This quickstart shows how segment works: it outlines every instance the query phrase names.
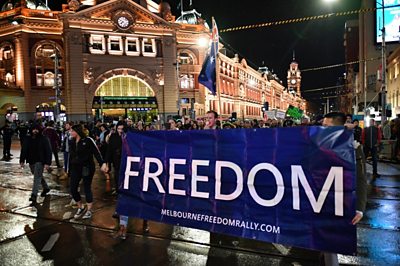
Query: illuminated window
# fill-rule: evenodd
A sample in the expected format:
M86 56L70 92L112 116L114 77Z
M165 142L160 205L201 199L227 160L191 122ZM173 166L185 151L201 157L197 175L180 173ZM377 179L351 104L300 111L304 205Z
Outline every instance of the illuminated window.
M108 40L108 46L109 54L116 55L121 55L123 54L122 45L122 38L119 36L110 36Z
M194 77L192 74L181 74L180 77L180 88L183 89L194 89L195 86Z
M143 38L142 43L142 52L143 56L154 57L156 56L156 49L155 40L153 39L147 38Z
M95 94L97 96L124 96L145 97L154 97L154 92L149 85L142 80L138 78L130 76L117 76L112 78L105 81L98 89Z
M12 73L7 73L5 77L6 81L12 83L14 83L15 82L14 75L10 74Z
M179 61L180 59L179 63L183 65L192 65L194 64L194 60L192 56L189 53L183 52L179 54Z
M125 43L126 49L126 53L127 55L136 56L140 55L139 46L138 38L128 38L130 37L126 38Z
M12 45L7 45L1 48L1 59L4 60L8 60L13 58L13 50L11 46Z
M100 35L91 35L90 38L90 42L91 44L89 49L90 53L95 54L105 54L105 48L104 50L105 45L105 41L104 36Z
M62 62L61 64L62 57L62 53L56 48L54 43L43 43L38 45L34 51L35 59L36 85L37 86L54 87L54 73L55 64L54 57L56 53L58 56L59 63L58 68L58 84L62 87Z

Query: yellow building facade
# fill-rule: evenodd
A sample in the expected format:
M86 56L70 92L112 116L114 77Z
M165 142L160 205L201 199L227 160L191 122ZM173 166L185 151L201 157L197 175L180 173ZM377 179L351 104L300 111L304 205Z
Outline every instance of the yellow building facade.
M0 6L0 109L2 119L8 114L17 114L20 121L43 117L54 120L59 112L62 120L87 121L104 116L114 117L129 116L137 120L166 120L169 116L182 115L201 117L210 109L218 111L224 119L236 112L239 118L262 119L262 106L268 101L269 108L285 111L290 104L306 110L306 102L300 95L301 76L297 70L293 72L298 82L296 91L286 89L278 78L270 73L255 70L237 56L231 58L219 53L219 71L218 76L219 96L213 96L197 80L208 48L210 29L197 11L185 12L178 20L172 15L170 6L165 2L159 5L149 0L70 1L59 11L54 11L27 0L14 0ZM60 110L54 111L58 99Z

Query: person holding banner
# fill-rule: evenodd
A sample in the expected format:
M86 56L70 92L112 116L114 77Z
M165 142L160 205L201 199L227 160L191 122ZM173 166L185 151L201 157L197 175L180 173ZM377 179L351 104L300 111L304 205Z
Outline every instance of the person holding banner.
M212 110L211 110L206 113L206 117L207 121L205 126L204 129L220 129L217 124L218 114L216 111Z
M73 126L70 134L73 139L70 149L70 155L71 193L73 198L78 205L78 209L74 217L76 219L80 218L85 219L90 219L92 216L93 197L91 187L92 181L95 171L95 166L93 156L96 158L103 172L107 172L107 166L102 157L93 139L87 136L84 132L83 126L79 124ZM85 193L88 210L85 213L85 207L82 203L80 194L78 190L81 179L83 179Z
M355 140L354 146L356 153L356 166L357 170L356 181L356 193L357 197L356 206L356 212L354 217L351 222L355 226L363 217L363 212L365 211L367 199L367 188L368 188L366 176L365 165L365 159L361 144ZM332 112L325 115L322 126L341 126L345 125L346 117L344 113L336 112ZM334 266L339 265L337 254L325 252L321 254L323 258L324 262L322 265L330 266Z

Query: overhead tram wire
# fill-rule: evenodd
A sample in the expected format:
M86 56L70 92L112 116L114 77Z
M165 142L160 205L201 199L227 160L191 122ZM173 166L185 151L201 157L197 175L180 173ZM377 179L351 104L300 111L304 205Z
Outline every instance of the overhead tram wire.
M324 14L320 15L298 18L283 20L271 22L260 23L258 24L246 25L228 28L219 30L220 33L230 32L244 30L267 27L282 25L289 24L300 23L304 22L317 20L328 19L335 17L347 16L361 14L359 13L364 13L373 12L379 9L382 9L382 7L367 8L349 11L340 12ZM400 7L400 3L396 5L392 5L384 8Z
M304 72L315 71L327 69L335 68L349 65L358 64L361 62L366 62L378 60L381 60L381 57L377 57L375 58L371 58L363 60L352 61L347 63L336 64L324 66L317 67L313 68L303 69L300 71Z

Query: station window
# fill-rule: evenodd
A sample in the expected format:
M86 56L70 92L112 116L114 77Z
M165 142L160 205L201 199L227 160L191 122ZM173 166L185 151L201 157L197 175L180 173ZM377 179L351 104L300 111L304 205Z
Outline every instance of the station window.
M142 43L142 50L143 56L151 57L155 57L156 55L156 47L155 40L153 39L147 38L143 38Z
M42 43L34 50L35 60L36 84L36 86L40 86L50 87L54 86L54 56L55 54L59 55L58 60L59 65L58 72L58 83L61 87L62 79L62 70L61 66L62 54L56 47L55 43Z
M108 40L108 46L109 54L116 55L122 55L123 53L122 44L122 40L120 36L110 36Z
M104 36L100 35L91 35L90 38L90 48L89 46L90 53L95 54L105 54L105 48L104 50L105 45L105 41Z
M134 56L138 56L140 54L138 42L138 38L126 38L125 42L126 50L126 54L129 55Z
M8 45L9 46L4 47L2 50L2 59L7 60L12 59L13 57L13 52L12 47Z
M194 63L193 57L188 53L184 52L180 53L179 56L180 64L185 65L193 65Z
M194 89L195 84L194 80L194 76L191 74L181 74L180 77L180 88L183 89Z

